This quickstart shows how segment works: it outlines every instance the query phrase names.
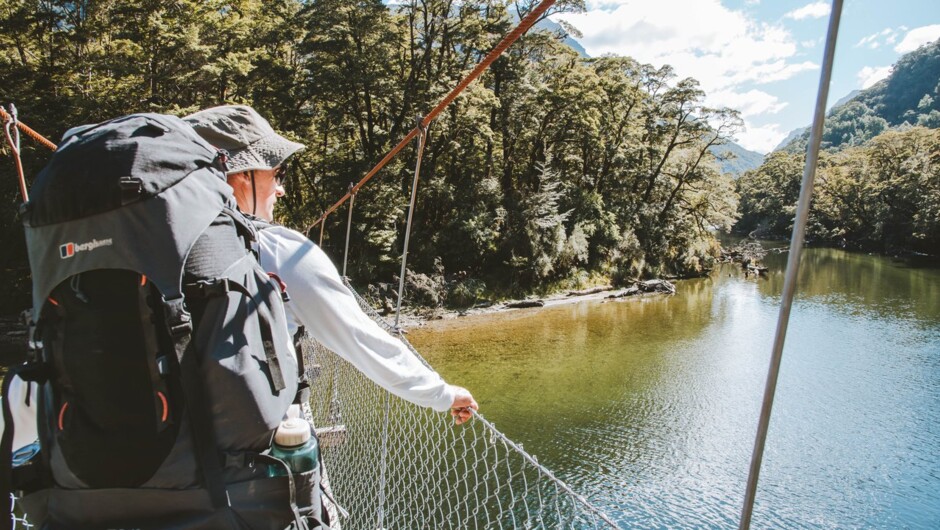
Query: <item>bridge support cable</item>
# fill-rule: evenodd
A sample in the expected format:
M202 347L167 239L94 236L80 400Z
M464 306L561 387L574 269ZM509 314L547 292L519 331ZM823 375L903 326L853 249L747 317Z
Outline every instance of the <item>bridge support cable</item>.
M21 196L24 204L29 201L27 188L20 153L20 130L18 126L17 114L15 106L11 103L10 108L10 113L6 113L0 106L0 111L3 111L4 121L4 133L11 150L16 169Z
M413 129L374 167L348 192L322 214L310 227L307 232L311 232L317 225L325 222L327 216L338 208L373 177L406 146L413 139L418 135L422 127L426 128L469 84L475 80L512 44L532 26L555 4L556 0L544 0L521 20L518 26L501 41L465 78L424 117L420 124Z
M349 186L350 198L350 202L348 212L347 228L346 235L343 258L343 263L342 276L348 279L347 272L348 255L352 221L353 210L355 199L355 193L352 191L354 186L351 182Z
M758 480L772 409L792 303L795 291L807 220L812 196L831 77L843 0L833 0L816 103L796 214L791 240L776 331L757 432L752 455L745 498L739 526L740 530L749 530L755 500Z
M320 230L318 246L322 248L323 244L324 236L324 231L325 223L321 223Z
M29 136L42 145L52 151L57 151L57 145L50 141L40 134L17 119L14 118L15 108L12 104L10 105L11 113L1 107L0 108L0 117L6 122L12 120L14 121L17 128L25 134Z
M417 159L411 192L409 207L405 230L405 234L401 259L401 264L395 322L395 328L398 329L400 322L400 314L407 269L406 269L411 230L416 202L417 187L419 182L420 172L424 149L426 144L427 126L423 124L422 117L417 118L419 132L418 137Z

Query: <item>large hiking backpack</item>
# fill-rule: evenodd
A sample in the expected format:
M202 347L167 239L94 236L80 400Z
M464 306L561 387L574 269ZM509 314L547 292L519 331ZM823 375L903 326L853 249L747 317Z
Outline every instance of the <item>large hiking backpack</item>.
M42 345L34 360L12 371L23 379L39 383L37 418L41 449L36 459L9 472L13 424L8 419L1 446L4 491L18 491L31 522L45 528L308 528L319 520L319 471L290 475L282 462L267 455L274 432L298 391L298 365L287 330L280 288L260 267L250 250L253 228L235 208L231 190L224 181L224 157L177 117L140 113L72 131L37 178L23 214L33 283L33 316ZM10 418L8 399L4 399L4 418Z

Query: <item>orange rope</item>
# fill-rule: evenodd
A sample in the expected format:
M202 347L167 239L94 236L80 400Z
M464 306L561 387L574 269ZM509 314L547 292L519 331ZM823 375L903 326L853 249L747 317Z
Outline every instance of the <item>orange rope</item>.
M363 186L412 140L422 129L427 127L465 88L485 71L500 55L524 33L554 4L556 0L543 0L536 8L520 21L519 25L509 34L442 100L438 104L428 115L423 118L420 124L413 129L360 181L336 203L323 213L308 229L308 233L315 227L322 222Z
M57 148L56 144L53 143L34 130L17 120L16 125L21 131L54 152ZM5 122L12 119L12 116L4 109L0 106L0 118Z

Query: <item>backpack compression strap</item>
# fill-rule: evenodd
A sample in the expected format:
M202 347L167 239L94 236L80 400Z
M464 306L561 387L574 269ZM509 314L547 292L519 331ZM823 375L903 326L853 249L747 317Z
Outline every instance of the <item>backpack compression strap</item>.
M258 306L248 289L236 281L225 278L219 278L210 280L202 280L198 282L185 285L183 289L185 296L206 298L217 296L224 296L233 291L241 294ZM271 324L266 318L262 318L259 311L258 321L268 370L269 381L273 392L277 393L287 387L285 382L279 360L276 354Z
M193 328L190 314L185 309L182 298L164 300L167 329L172 339L176 356L179 364L181 381L195 446L197 459L202 472L204 485L208 491L214 508L218 509L230 506L230 500L225 487L221 457L214 433L212 417L199 376L199 369L191 339Z

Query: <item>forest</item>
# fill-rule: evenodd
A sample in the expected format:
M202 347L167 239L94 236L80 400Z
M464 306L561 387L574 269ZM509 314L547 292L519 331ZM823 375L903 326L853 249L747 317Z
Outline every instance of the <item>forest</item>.
M791 226L808 135L803 134L739 179L722 172L716 157L743 127L736 111L709 107L697 80L678 77L669 65L657 67L619 56L585 57L564 43L576 28L547 29L536 27L518 41L431 124L422 166L409 259L409 301L427 305L466 306L483 299L653 277L687 277L708 272L718 255L717 233L731 229L756 235L784 237ZM22 120L55 142L67 128L138 112L184 114L223 103L254 105L280 132L308 146L292 160L286 193L277 210L278 221L304 231L376 163L538 3L531 0L412 0L388 5L381 0L104 1L0 0L0 103L16 103ZM935 253L940 243L940 139L940 42L903 56L890 77L829 112L809 234L810 241L883 252ZM353 211L347 274L355 284L376 288L396 282L416 153L412 144L358 193ZM5 145L0 148L0 265L7 280L0 285L0 313L18 312L28 304L29 278L13 165ZM349 209L346 204L325 220L323 247L341 268ZM22 151L29 180L48 160L49 151L25 138ZM583 9L583 0L560 1L546 14ZM319 226L309 235L319 241Z
M731 139L742 123L734 110L709 108L695 79L679 79L669 66L653 67L626 57L585 58L563 43L565 31L532 30L512 47L429 127L409 256L414 296L420 303L462 305L489 294L513 295L607 279L619 282L642 277L694 275L710 268L717 251L714 229L729 229L736 218L737 201L732 178L721 174L710 149ZM137 112L185 113L224 103L252 104L284 134L308 145L295 161L278 214L280 222L304 231L414 126L416 116L427 113L537 2L412 0L389 7L380 0L294 0L91 2L1 0L0 5L0 102L15 102L23 120L54 141L68 128ZM388 284L397 275L416 151L412 145L356 196L347 274L357 284ZM12 162L0 166L2 267L10 281L3 286L4 310L20 309L26 298L28 276ZM344 207L326 220L324 247L337 263L341 263L348 211ZM24 162L32 175L40 168L50 153L24 139ZM551 11L584 9L581 1L559 2Z
M830 111L822 135L822 148L807 236L813 242L891 254L927 254L936 258L940 244L940 85L940 41L936 41L904 56L896 63L890 76ZM782 148L768 155L761 167L746 174L737 181L741 216L735 230L756 235L783 237L791 230L809 135L807 131Z

